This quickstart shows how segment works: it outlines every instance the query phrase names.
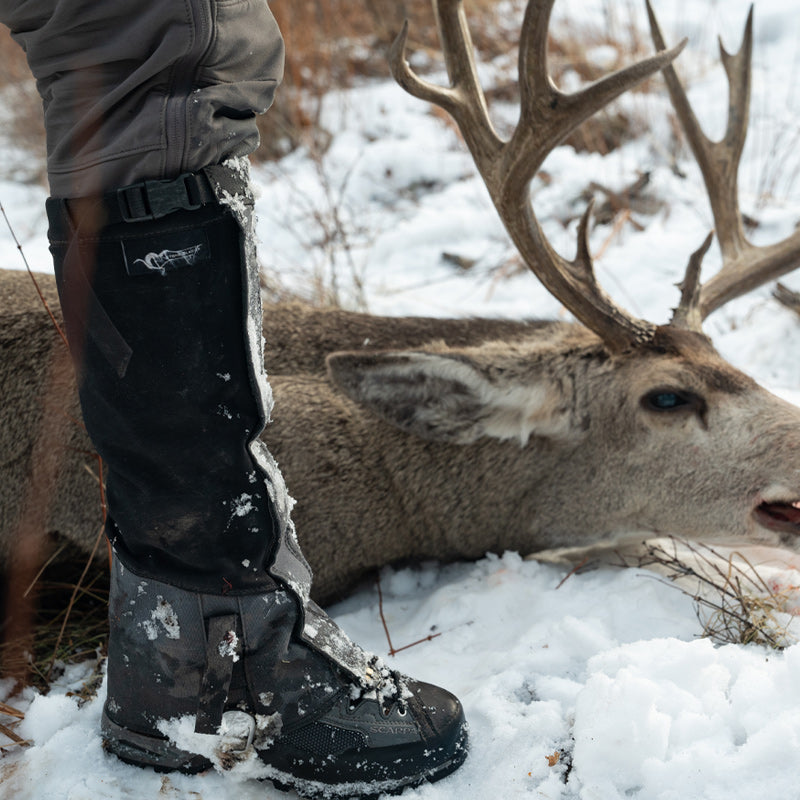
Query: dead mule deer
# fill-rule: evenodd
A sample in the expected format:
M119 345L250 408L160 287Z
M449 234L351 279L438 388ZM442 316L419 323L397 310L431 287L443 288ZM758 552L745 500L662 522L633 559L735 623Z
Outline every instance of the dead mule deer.
M794 268L800 255L800 232L770 247L755 247L745 239L736 194L737 169L747 126L753 19L748 19L741 51L722 57L730 82L731 112L725 139L713 144L701 132L671 65L683 44L623 69L571 95L560 92L548 77L545 42L553 0L531 0L524 16L520 49L521 122L507 142L494 131L478 79L461 0L441 0L435 4L451 86L438 87L417 77L404 61L405 29L391 52L394 77L412 94L441 106L456 120L509 234L529 267L581 324L389 319L288 307L267 308L264 325L268 367L276 397L275 419L264 434L298 500L295 516L303 547L316 573L315 595L323 601L343 591L368 570L398 560L477 558L489 551L515 549L526 553L666 533L697 539L770 543L800 550L800 409L778 399L724 361L701 330L702 321L725 302ZM691 258L682 284L680 302L669 325L658 326L632 316L613 302L597 283L587 245L588 210L581 223L575 260L561 258L546 240L532 210L529 185L548 152L588 116L659 69L665 72L672 101L705 178L724 260L721 271L701 286L699 265L711 238ZM5 508L0 540L5 558L22 511L35 440L36 398L42 386L41 370L3 404L14 456L0 466ZM46 528L86 545L96 532L95 482L81 467L73 441ZM20 302L3 317L10 362L30 371L32 343L48 338L46 317ZM17 276L2 275L3 292L17 291ZM24 372L1 375L5 387L16 386ZM665 49L651 11L656 48ZM48 347L36 344L39 361Z

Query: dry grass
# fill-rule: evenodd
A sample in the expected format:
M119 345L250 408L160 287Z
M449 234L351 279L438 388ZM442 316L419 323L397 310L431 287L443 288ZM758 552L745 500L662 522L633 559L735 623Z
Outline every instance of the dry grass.
M608 3L605 8L606 19L601 27L588 26L579 22L562 25L552 32L549 41L548 61L554 81L559 87L570 87L578 81L583 84L591 83L612 72L652 55L653 45L648 35L634 21L640 18L641 9L629 0L625 3ZM579 152L585 151L606 154L646 132L650 124L647 109L621 111L618 104L613 103L589 119L566 138L565 142ZM660 78L649 78L629 93L633 96L663 90Z
M15 708L4 703L0 702L0 732L0 736L6 739L9 743L0 743L0 755L7 751L17 747L29 745L31 743L24 739L14 730L24 718L24 714Z
M74 662L96 657L98 650L104 651L107 638L108 571L101 556L92 563L85 577L81 578L86 566L86 555L76 551L62 556L60 560L46 568L31 589L35 610L30 634L2 642L0 646L0 676L16 676L21 685L33 685L45 692L57 671L60 662ZM10 610L4 609L3 619L8 626Z
M77 697L80 704L94 697L102 682L102 667L108 636L107 606L108 602L108 570L96 561L88 566L85 554L74 552L43 571L30 589L29 595L35 611L30 632L14 638L4 637L0 646L0 678L16 677L15 693L31 685L43 693L48 693L52 681L59 677L65 665L92 660L96 662L93 671L80 690L69 694ZM0 702L0 755L31 744L17 733L17 728L25 715L7 703ZM7 608L0 608L0 634L7 633L9 625L14 627Z
M767 582L745 556L737 552L726 558L709 546L673 539L669 545L651 544L644 555L639 559L638 566L654 569L662 575L664 579L694 600L698 619L703 627L703 636L719 644L757 644L780 650L795 643L795 639L788 630L792 617L786 609L796 602L796 587L777 587Z
M439 49L436 26L429 0L407 0L399 3L388 0L362 0L358 2L343 0L276 0L271 7L283 34L286 45L286 62L284 80L275 103L269 113L258 120L262 143L255 158L268 159L279 157L302 144L324 149L328 134L318 126L322 99L329 90L349 87L357 80L369 77L388 77L387 50L406 18L411 22L412 37L409 44L412 49L433 54ZM490 22L498 0L473 0L469 7L478 50L495 54L499 45Z

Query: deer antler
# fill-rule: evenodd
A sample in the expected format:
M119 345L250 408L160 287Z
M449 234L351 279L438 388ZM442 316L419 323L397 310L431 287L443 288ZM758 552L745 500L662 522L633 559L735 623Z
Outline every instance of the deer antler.
M672 62L686 42L613 73L572 94L557 90L548 73L546 51L548 25L554 0L531 0L526 8L521 34L519 61L521 99L520 120L509 141L503 141L492 127L484 95L477 77L472 44L461 0L433 0L451 87L440 87L423 80L413 73L405 59L407 22L390 50L390 63L395 80L412 95L442 107L457 123L502 220L524 261L553 295L585 325L599 335L610 350L621 351L653 338L655 325L632 316L615 304L597 283L588 245L589 206L579 225L576 257L571 261L563 258L550 246L532 210L529 185L548 153L575 128L602 107Z
M663 69L673 107L703 176L712 211L723 260L723 268L703 285L696 284L694 297L684 295L671 324L698 330L702 320L727 302L796 268L800 259L800 230L770 246L755 246L746 240L738 203L737 176L748 125L751 77L753 10L751 5L739 51L732 55L719 43L721 58L729 81L729 112L726 133L720 141L713 142L703 132L672 64ZM647 0L647 7L653 41L658 50L665 50L665 44L651 5ZM697 314L687 314L690 304L696 307Z

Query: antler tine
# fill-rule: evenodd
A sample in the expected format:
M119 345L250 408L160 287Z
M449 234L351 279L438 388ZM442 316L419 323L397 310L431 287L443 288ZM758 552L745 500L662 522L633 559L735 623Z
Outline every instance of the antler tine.
M443 107L457 122L496 208L523 260L551 293L584 324L598 334L611 351L620 351L652 338L656 326L632 316L613 303L596 281L587 241L590 207L579 225L577 254L572 262L563 258L550 245L537 221L530 201L530 183L547 154L582 122L613 99L669 64L683 48L685 42L608 76L571 95L557 90L547 72L546 44L549 19L554 0L529 0L522 28L520 50L521 111L519 124L507 143L494 132L479 82L462 0L433 0L451 84L449 88L435 86L415 75L405 61L406 25L390 51L390 62L395 79L413 95Z
M725 136L718 142L711 141L702 130L673 66L669 65L663 71L673 107L704 179L722 255L723 265L720 271L699 288L698 315L693 316L695 330L699 330L700 323L714 311L729 301L796 268L800 260L800 230L770 246L754 246L745 237L738 200L738 171L748 126L751 79L751 63L753 36L753 10L751 6L745 26L741 47L735 54L728 53L720 40L720 55L729 82L729 110ZM663 50L665 43L649 0L647 8L653 40L657 49Z
M683 281L677 285L681 292L681 298L678 306L674 311L670 324L676 327L698 331L702 329L702 318L700 314L700 276L702 261L712 242L714 235L713 231L707 235L701 246L691 255Z
M471 152L495 152L504 144L491 125L485 97L479 83L472 53L473 47L461 0L434 0L434 4L451 88L442 87L420 79L410 68L405 57L408 29L408 20L390 48L389 63L394 78L407 92L418 98L439 106L448 112L457 123Z
M555 0L529 0L523 22L520 39L519 71L521 99L520 122L511 139L508 150L511 157L518 154L526 167L520 171L516 169L507 172L507 191L514 193L523 181L531 181L547 154L573 130L602 108L672 62L687 44L686 38L671 50L665 50L614 72L573 93L563 93L552 83L547 64L547 44L550 16Z

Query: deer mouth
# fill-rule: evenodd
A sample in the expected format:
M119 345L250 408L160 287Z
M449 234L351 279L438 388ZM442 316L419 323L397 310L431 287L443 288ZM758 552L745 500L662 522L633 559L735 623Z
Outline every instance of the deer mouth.
M778 532L785 532L800 535L800 499L790 502L763 502L755 508L753 514L759 524L768 529Z

